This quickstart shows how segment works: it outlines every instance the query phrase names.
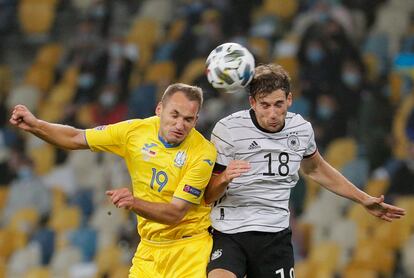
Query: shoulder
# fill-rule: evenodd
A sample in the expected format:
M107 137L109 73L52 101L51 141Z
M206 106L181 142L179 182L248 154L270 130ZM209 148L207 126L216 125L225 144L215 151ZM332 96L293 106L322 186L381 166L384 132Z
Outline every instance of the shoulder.
M191 140L191 143L196 151L202 153L214 153L217 151L216 150L213 144L208 140L199 132L195 129L193 129L190 140Z
M312 129L312 124L301 116L301 115L296 113L288 112L286 116L286 125L291 128L297 128L301 127L309 129Z

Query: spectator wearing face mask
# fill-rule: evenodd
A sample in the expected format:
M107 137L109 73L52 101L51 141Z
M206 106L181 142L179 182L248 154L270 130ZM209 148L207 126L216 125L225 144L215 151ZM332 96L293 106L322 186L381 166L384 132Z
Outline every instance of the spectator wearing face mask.
M115 84L106 84L98 97L98 103L94 106L93 113L94 120L97 125L105 125L113 123L122 121L126 118L127 112L127 106L125 102L121 100L119 91L119 87Z
M340 109L342 110L344 115L348 120L349 123L355 122L359 111L359 106L361 102L361 98L364 90L366 90L366 85L364 81L364 69L361 63L357 59L351 58L346 58L343 63L340 69L340 80L335 88L334 92L336 96L339 103L341 103Z
M333 95L329 94L325 94L318 96L317 101L316 110L314 118L315 137L319 141L318 147L322 149L327 146L329 142L336 138L346 136L346 119L342 113L340 106L341 105Z
M330 54L326 45L322 38L316 35L319 29L317 26L313 26L305 34L299 46L298 53L298 59L300 66L299 76L303 94L311 103L314 108L317 98L319 94L326 94L331 92L333 84L335 80L335 73L336 69L332 66L332 60Z

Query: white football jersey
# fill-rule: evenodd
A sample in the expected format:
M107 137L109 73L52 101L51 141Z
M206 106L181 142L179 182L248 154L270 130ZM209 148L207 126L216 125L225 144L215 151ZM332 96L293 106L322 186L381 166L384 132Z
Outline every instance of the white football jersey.
M311 124L298 114L288 112L285 121L285 125L281 131L273 133L266 131L258 125L253 110L244 110L235 113L219 121L214 128L211 136L211 140L217 149L218 155L216 163L225 166L232 160L247 160L250 164L251 168L248 172L233 180L229 185L225 193L214 205L211 215L213 227L219 231L227 233L234 233L250 231L277 232L289 227L289 201L291 188L295 186L299 178L298 172L301 160L314 154L317 149Z

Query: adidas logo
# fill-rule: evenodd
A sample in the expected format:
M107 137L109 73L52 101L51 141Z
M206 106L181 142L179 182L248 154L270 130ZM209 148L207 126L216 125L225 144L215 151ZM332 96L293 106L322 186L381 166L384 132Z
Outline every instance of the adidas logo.
M254 149L261 148L256 141L253 141L248 148L248 150L253 150Z

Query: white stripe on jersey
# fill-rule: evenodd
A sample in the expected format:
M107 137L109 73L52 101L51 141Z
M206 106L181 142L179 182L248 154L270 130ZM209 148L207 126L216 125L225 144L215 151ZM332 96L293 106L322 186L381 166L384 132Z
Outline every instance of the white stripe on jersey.
M245 160L249 162L251 167L250 171L235 179L230 183L224 196L216 202L211 214L212 226L219 231L227 233L234 233L248 231L254 231L275 232L283 230L289 226L289 201L291 188L295 186L299 178L298 174L300 163L303 158L312 154L316 151L316 146L313 129L310 123L297 114L289 112L287 114L284 128L278 133L269 133L258 129L252 120L249 109L235 113L219 121L213 129L211 139L218 151L217 163L226 166L232 160Z

